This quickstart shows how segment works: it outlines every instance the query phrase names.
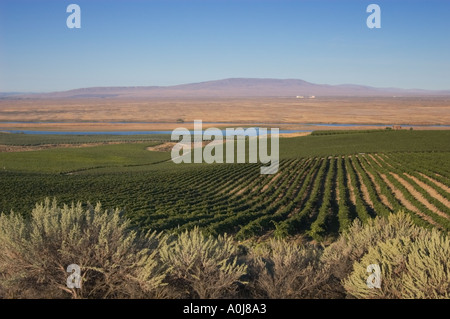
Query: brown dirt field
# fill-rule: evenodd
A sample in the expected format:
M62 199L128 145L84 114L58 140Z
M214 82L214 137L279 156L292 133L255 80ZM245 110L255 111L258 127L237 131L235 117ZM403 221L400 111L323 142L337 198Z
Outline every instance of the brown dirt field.
M416 97L392 98L386 97L368 98L318 97L314 99L304 100L293 98L255 98L159 99L47 99L0 100L0 122L32 121L37 122L60 122L58 123L39 123L1 124L0 129L15 129L64 130L81 131L94 130L169 130L179 127L191 128L193 120L200 119L204 122L213 122L213 124L204 124L204 127L217 127L222 125L215 123L232 123L240 125L256 123L260 124L281 123L283 129L328 129L324 127L315 127L300 125L298 123L329 123L392 124L405 123L419 125L450 125L450 97ZM187 123L177 123L178 119ZM133 122L127 124L121 122Z
M422 173L418 173L422 176L428 179L436 185L441 188L445 191L449 193L450 193L450 189L449 187L434 179Z
M435 198L443 204L448 207L450 207L450 201L443 197L434 189L425 183L424 183L415 177L406 173L404 174L413 180L431 196L434 198Z
M392 172L389 173L402 184L413 196L430 210L435 213L441 216L441 217L449 219L448 215L441 211L432 204L419 192L410 184L405 180L399 176L399 175Z
M387 178L384 174L380 174L380 176L391 190L395 196L402 204L404 206L409 210L415 213L423 219L430 223L430 224L435 226L439 228L441 228L441 226L434 221L431 217L423 213L418 209L410 202L405 198L401 191L396 188L395 187Z

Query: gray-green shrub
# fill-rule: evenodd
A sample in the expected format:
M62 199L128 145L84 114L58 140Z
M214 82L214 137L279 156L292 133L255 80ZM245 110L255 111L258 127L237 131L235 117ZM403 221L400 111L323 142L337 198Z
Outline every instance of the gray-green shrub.
M256 247L252 249L250 255L252 274L253 279L250 284L250 289L254 296L258 298L273 298L277 299L292 298L312 298L318 295L319 291L319 286L324 283L328 276L328 270L320 261L321 250L316 247L301 245L285 240L277 240L273 239L265 244Z
M215 237L203 235L197 227L192 230L184 232L173 238L173 240L165 244L161 249L160 253L162 261L168 266L169 272L168 280L172 288L180 288L176 296L185 297L206 299L211 298L220 298L233 296L241 277L246 274L247 266L238 263L237 256L237 247L231 237L226 235Z
M358 298L389 298L393 299L406 298L422 299L427 298L437 299L442 298L450 299L450 239L439 231L435 229L424 231L417 238L403 237L391 239L381 242L370 248L368 252L360 261L355 263L353 272L343 283L348 293ZM369 264L378 264L381 269L381 289L369 289L366 284L367 275L366 268Z
M44 203L38 204L33 210L30 218L25 218L18 214L14 213L0 215L0 287L5 297L32 298L106 298L154 296L163 285L166 271L158 261L157 256L161 236L153 233L141 236L131 229L129 221L121 217L120 210L111 211L102 209L100 204L83 208L81 204L59 207L56 201L51 202L47 199ZM65 271L70 264L80 265L82 280L80 289L71 289L66 286L66 279L70 274Z
M336 241L325 249L322 259L324 262L330 265L333 275L340 279L346 278L351 272L354 263L360 260L368 251L372 247L383 241L400 237L417 238L424 229L416 225L408 214L401 211L386 217L377 217L369 220L363 224L357 218L347 230L342 233Z

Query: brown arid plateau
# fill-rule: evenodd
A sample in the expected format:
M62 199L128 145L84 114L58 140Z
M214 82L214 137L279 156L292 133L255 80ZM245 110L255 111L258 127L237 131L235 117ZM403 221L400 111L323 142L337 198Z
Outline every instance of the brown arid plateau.
M369 126L383 124L395 126L408 125L450 125L450 91L413 90L390 88L379 88L357 85L333 85L317 84L295 79L259 79L236 78L171 86L129 87L93 87L60 92L33 94L3 95L0 99L0 123L0 130L26 129L31 130L94 131L172 130L178 127L193 128L193 120L202 120L205 127L224 127L232 125L252 125L274 127L287 130L312 130L327 129L323 126L315 126L310 124L365 124L364 129L377 128Z
M396 125L450 125L450 97L317 97L313 99L299 99L295 97L265 98L198 98L174 99L170 98L148 99L125 99L105 98L77 99L0 99L0 123L0 130L24 130L95 131L172 130L179 127L193 128L193 121L199 119L203 121L204 127L225 127L231 124L244 126L257 125L290 130L310 130L325 129L327 127L304 124L365 124L364 129L377 128L377 124Z

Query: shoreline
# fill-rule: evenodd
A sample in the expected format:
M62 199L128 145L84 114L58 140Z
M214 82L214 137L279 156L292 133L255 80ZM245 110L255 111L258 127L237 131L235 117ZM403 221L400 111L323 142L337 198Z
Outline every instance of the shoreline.
M182 127L190 130L194 128L194 123L190 122L186 123L169 123L165 122L145 123L87 123L79 122L57 123L0 123L0 133L11 133L11 131L61 132L131 132L137 132L153 132L147 134L169 134L166 132ZM255 127L278 128L281 130L304 131L333 130L360 130L383 129L387 128L396 129L400 128L404 130L412 128L416 130L450 130L450 124L388 124L354 123L297 123L245 123L233 122L212 123L204 122L202 127L207 128L246 127Z

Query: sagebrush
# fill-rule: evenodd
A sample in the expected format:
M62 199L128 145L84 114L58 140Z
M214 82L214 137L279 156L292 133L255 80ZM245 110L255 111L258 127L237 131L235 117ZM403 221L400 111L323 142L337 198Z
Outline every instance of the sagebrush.
M209 236L204 236L198 228L194 228L193 230L184 232L171 241L167 241L160 251L161 259L169 268L169 273L168 280L173 283L174 287L181 284L185 291L180 291L180 295L192 298L214 298L231 297L236 289L241 277L246 274L247 265L239 264L237 258L237 248L232 238L226 235L215 237Z
M51 202L47 199L44 203L37 204L29 219L18 214L0 215L0 272L1 276L0 285L6 297L53 298L63 298L69 295L75 298L98 298L143 297L153 296L162 285L166 270L157 258L161 236L154 233L140 235L135 231L130 229L130 222L122 217L119 210L103 210L100 204L83 208L81 204L59 207L56 201ZM67 268L71 264L78 264L82 270L81 289L70 289L66 286Z
M277 299L308 298L315 298L320 292L320 285L324 284L328 277L328 268L320 261L321 250L313 246L301 245L285 240L276 240L272 239L267 243L251 250L249 258L251 265L253 279L250 284L252 295L257 298L273 298Z
M197 227L178 234L143 232L135 228L120 210L104 210L99 203L95 206L78 204L59 206L56 201L47 200L35 206L29 218L16 213L0 214L0 298L345 298L450 298L450 240L447 234L435 229L430 230L417 226L408 214L402 212L369 220L363 224L358 219L333 243L325 248L320 244L300 243L292 239L238 242L231 236L225 234L215 237L206 235ZM367 266L371 264L378 264L381 269L381 289L367 288ZM76 264L81 268L81 288L67 288L66 281L68 276L67 265Z
M424 231L417 238L399 237L381 242L370 248L368 252L360 261L355 263L353 272L344 282L345 289L352 295L359 298L420 299L433 299L450 298L450 239L434 229L430 231ZM365 283L367 277L366 266L377 262L381 269L381 289L368 289Z

